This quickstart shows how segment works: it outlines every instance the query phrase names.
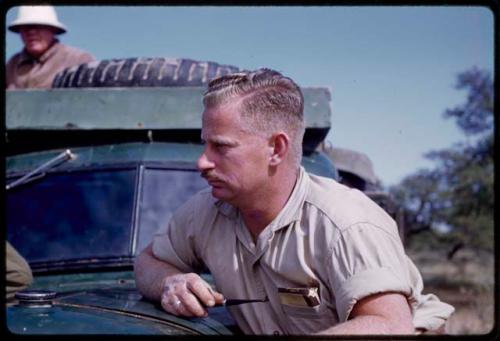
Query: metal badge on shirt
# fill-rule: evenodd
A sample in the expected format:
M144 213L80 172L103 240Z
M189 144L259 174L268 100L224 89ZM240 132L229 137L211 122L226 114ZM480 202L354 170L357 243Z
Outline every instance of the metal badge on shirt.
M320 304L319 296L317 287L307 287L303 288L278 288L278 293L282 304L291 306L302 307L314 307Z

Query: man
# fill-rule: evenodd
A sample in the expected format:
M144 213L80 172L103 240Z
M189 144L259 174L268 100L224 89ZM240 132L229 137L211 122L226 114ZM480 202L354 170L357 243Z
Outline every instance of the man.
M50 88L56 74L66 68L95 60L90 54L63 44L54 36L66 32L65 26L59 22L53 6L19 6L17 19L9 25L8 29L13 32L19 33L24 44L24 49L9 60L6 66L6 89L36 88Z
M431 295L422 295L422 280L417 270L405 254L394 221L362 193L329 179L307 174L300 165L304 130L303 97L299 87L290 79L270 69L261 69L254 72L235 73L212 80L204 97L205 109L202 116L202 138L207 146L198 161L198 168L211 187L197 194L175 212L168 225L156 234L153 241L137 258L135 266L137 287L147 299L159 301L166 311L179 316L207 316L207 308L223 302L224 298L262 299L266 302L250 303L228 308L242 331L248 334L412 334L416 332L440 329L454 309ZM194 272L207 267L213 276L218 292L214 290Z

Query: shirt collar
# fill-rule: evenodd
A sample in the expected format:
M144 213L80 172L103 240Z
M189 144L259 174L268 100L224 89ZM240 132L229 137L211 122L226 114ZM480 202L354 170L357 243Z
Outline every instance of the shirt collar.
M60 45L58 40L56 39L55 38L53 43L45 53L40 56L39 60L41 63L45 63L44 62L55 54L56 54L59 49Z
M309 181L309 176L302 166L299 169L299 173L293 190L285 205L282 209L269 225L267 226L265 230L275 231L290 224L295 221L300 220L302 212L301 208L307 192ZM233 220L237 220L239 215L237 208L218 199L215 201L215 205L220 213Z
M229 218L233 220L236 220L238 216L238 210L233 206L228 203L218 199L215 200L215 205L220 213Z
M273 232L281 228L289 225L293 222L301 219L302 212L301 208L303 205L308 188L309 178L306 171L301 167L300 167L298 176L293 190L287 202L283 208L274 220L268 226Z
M17 62L18 65L25 63L33 63L37 61L32 57L32 56L27 53L25 49L23 49L19 56L19 58Z

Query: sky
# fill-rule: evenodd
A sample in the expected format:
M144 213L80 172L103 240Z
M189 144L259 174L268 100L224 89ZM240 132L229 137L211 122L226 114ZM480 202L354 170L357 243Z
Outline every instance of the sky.
M467 92L455 89L457 74L475 66L494 74L494 15L487 7L471 6L327 6L288 7L156 6L56 6L59 19L69 30L59 38L62 42L90 52L97 59L140 57L162 57L185 58L233 65L243 69L272 68L295 80L301 87L320 86L329 88L332 96L332 126L326 139L334 146L360 151L369 156L373 163L375 172L385 186L394 185L419 169L433 167L432 163L424 158L424 154L432 150L447 148L464 139L453 120L443 118L443 111L465 103ZM5 47L6 60L22 48L20 37L6 30ZM6 16L6 25L15 19L18 10L10 9Z

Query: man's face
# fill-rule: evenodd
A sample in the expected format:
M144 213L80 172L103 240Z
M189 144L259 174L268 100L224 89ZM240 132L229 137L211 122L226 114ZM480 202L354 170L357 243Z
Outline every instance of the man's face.
M42 55L51 45L54 39L54 32L50 27L37 25L26 25L20 27L19 31L27 52L34 57L38 57Z
M244 131L239 117L239 105L236 101L221 106L204 109L202 121L202 138L205 143L205 150L198 160L198 169L212 188L212 195L217 198L240 207L245 206L258 198L259 189L265 186L268 175L269 158L271 148L266 137L258 136Z

